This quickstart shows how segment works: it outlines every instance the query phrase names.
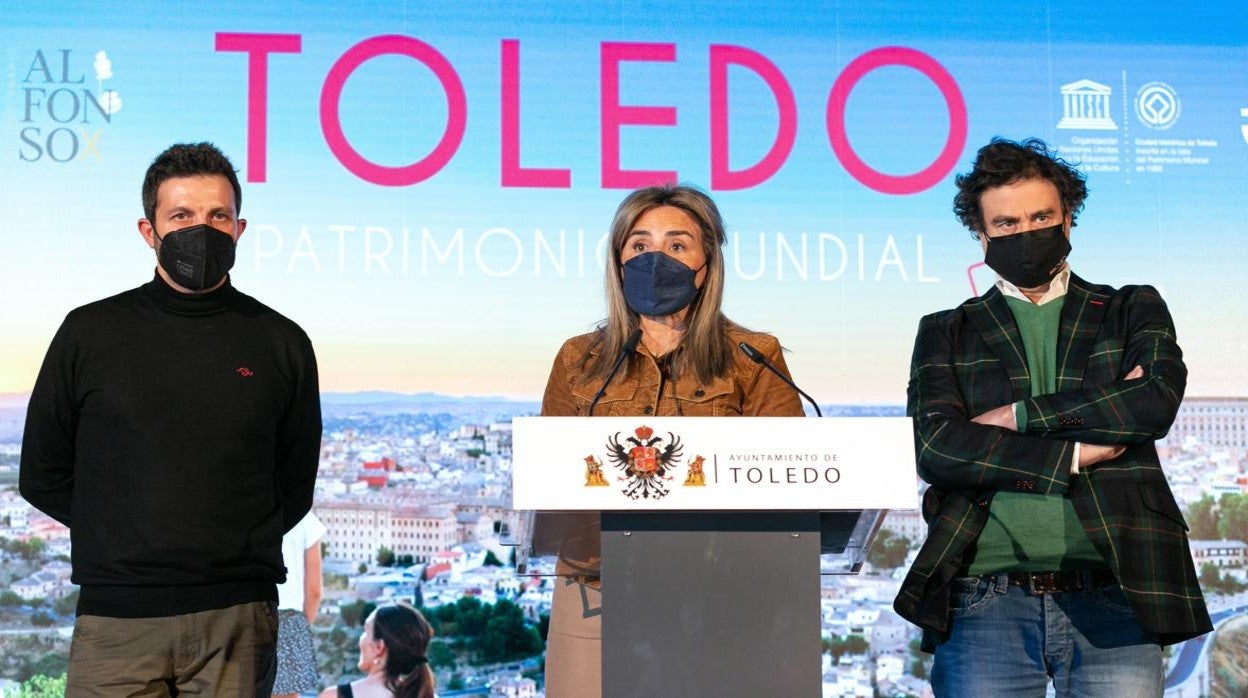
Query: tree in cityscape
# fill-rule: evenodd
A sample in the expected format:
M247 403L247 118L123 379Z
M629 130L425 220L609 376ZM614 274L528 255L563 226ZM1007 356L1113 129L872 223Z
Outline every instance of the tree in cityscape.
M399 554L396 559L396 566L406 568L413 566L415 562L414 556L411 554Z
M1186 518L1190 528L1190 537L1194 539L1218 539L1218 516L1216 510L1216 502L1211 495L1206 494L1199 499L1189 504Z
M1226 493L1219 499L1218 522L1218 533L1220 538L1232 540L1248 541L1248 495Z
M340 616L344 624L348 627L362 627L364 622L377 606L377 605L362 599L358 599L350 603L340 605Z
M508 600L501 600L494 605L492 613L487 621L483 640L479 646L480 660L486 663L499 663L520 659L541 653L543 649L542 640L534 628L525 623L522 610L514 603Z
M336 622L327 634L319 635L314 631L315 645L315 655L320 673L331 676L342 676L356 671L355 664L358 659L358 641L360 630L348 631L343 622Z
M487 551L483 564L483 566L488 566L501 567L503 564L494 553L493 551Z
M18 557L28 562L32 562L41 558L46 548L46 541L40 538L32 538L25 540L20 540L5 538L0 538L0 550Z
M79 591L76 587L72 592L53 601L53 609L58 615L65 616L69 616L75 613L79 596Z
M468 638L478 638L484 634L488 619L489 609L476 596L465 596L460 598L453 604L440 606L439 609L449 609L455 630L446 634L450 635L459 635Z
M65 695L67 678L64 674L54 677L40 674L36 674L16 688L14 692L4 694L9 698L60 698Z
M52 627L56 622L56 618L51 614L44 610L37 610L31 614L30 619L31 624L36 627Z
M501 663L533 656L541 653L545 649L539 630L527 623L519 606L506 599L492 605L482 603L477 597L465 596L451 604L421 610L434 628L436 635L449 643L451 650L466 653L475 663Z
M0 592L0 607L13 608L24 605L25 601L21 596L11 590L7 589Z
M548 638L548 634L550 623L550 617L548 613L543 613L539 615L538 630L539 634L544 644Z
M916 678L926 680L928 677L927 660L924 653L922 652L920 639L914 637L908 644L908 648L911 659L909 673Z
M55 678L62 677L67 673L68 665L68 655L61 652L47 652L34 661L23 660L22 666L18 669L18 678L23 681L28 681L39 676Z
M431 666L435 667L440 670L446 670L451 671L455 670L458 665L456 653L443 638L439 638L435 637L429 644L427 652L427 658Z
M866 654L870 647L868 642L863 636L855 634L851 634L843 637L831 637L826 644L829 653L832 655L833 661L838 661L842 655L859 655Z
M1219 568L1213 563L1207 562L1201 565L1199 572L1199 579L1202 589L1207 590L1215 590L1220 586L1221 580L1221 574Z
M1203 589L1227 594L1237 593L1248 587L1230 575L1223 575L1217 565L1207 561L1200 567L1199 580Z
M868 553L867 560L872 566L878 569L890 569L898 567L904 563L910 548L910 540L903 536L896 536L886 529L881 529L877 535Z
M379 549L377 555L377 561L379 566L384 567L394 567L396 560L396 555L392 549L382 544Z
M1206 494L1188 506L1187 517L1191 537L1195 539L1213 540L1220 539L1248 541L1248 495L1233 493L1225 493L1215 502L1212 496Z
M42 557L46 548L46 541L41 538L30 538L26 543L25 547L21 554L26 561L36 561Z

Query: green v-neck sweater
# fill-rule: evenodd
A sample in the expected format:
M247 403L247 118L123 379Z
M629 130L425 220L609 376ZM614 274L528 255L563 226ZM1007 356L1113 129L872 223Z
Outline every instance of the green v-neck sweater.
M1105 563L1084 532L1069 498L1063 496L1008 492L998 492L992 499L988 521L977 540L967 573L972 576L1009 571L1031 572L1106 567ZM1056 349L1064 296L1040 305L1008 296L1006 300L1020 332L1028 369L1032 396L1056 392ZM1019 415L1019 425L1025 425L1026 417L1025 413Z

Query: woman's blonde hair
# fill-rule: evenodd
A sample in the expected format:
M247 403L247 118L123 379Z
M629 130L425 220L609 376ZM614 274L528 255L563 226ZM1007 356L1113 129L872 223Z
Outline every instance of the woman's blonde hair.
M674 377L691 370L703 384L725 374L730 366L732 348L725 331L729 323L721 311L725 270L725 259L722 250L726 237L722 218L715 204L708 195L694 186L670 184L639 189L629 194L617 208L610 229L610 243L605 278L607 316L598 329L598 335L582 360L590 377L605 379L630 334L639 327L639 315L628 307L623 293L621 252L638 219L654 208L670 206L687 213L699 225L706 261L704 282L689 308L687 328L679 351L674 353L670 367Z

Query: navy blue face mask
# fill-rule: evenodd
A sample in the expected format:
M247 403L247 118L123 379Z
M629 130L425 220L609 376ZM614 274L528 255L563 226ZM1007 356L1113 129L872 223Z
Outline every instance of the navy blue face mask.
M175 283L192 291L200 291L216 286L224 278L235 262L235 242L232 235L205 224L201 224L169 232L162 238L158 237L156 248L158 263Z
M678 260L660 251L652 251L637 255L623 264L623 290L626 302L630 309L641 315L652 316L666 316L682 310L692 303L699 290L694 282L698 271L690 268Z

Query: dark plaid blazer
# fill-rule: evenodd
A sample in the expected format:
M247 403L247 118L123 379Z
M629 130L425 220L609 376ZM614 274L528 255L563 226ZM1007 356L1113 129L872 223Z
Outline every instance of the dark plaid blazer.
M1174 419L1185 389L1186 371L1167 307L1154 287L1133 285L1119 290L1090 284L1072 274L1062 310L1057 351L1057 392L1030 398L1030 380L1020 335L1003 295L996 288L953 309L922 318L912 358L907 411L914 420L918 473L930 486L922 500L929 533L895 599L896 612L926 630L924 646L930 648L947 632L950 620L950 583L985 524L992 496L999 490L1068 496L1089 538L1110 566L1143 627L1166 645L1212 630L1187 543L1186 524L1161 469L1153 441L1165 435ZM1075 442L1125 445L1124 454L1072 476L1070 472ZM979 413L1024 399L1028 422L1020 432L970 422ZM1142 379L1122 379L1136 365L1143 367Z

